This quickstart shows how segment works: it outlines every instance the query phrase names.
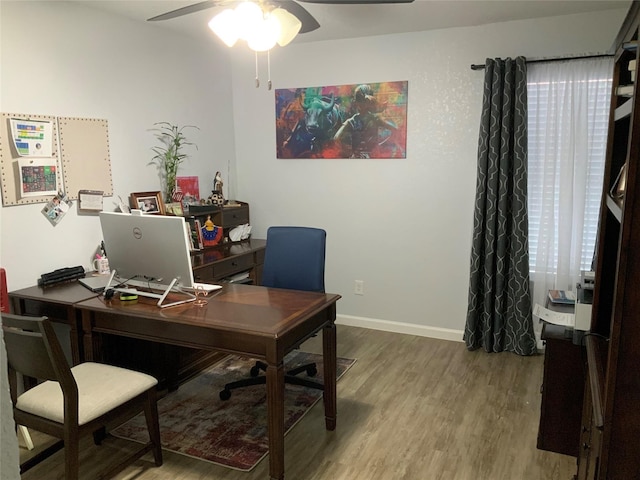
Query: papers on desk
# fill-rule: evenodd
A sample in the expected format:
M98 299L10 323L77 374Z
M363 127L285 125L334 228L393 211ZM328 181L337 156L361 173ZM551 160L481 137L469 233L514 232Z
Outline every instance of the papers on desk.
M187 291L192 292L197 289L199 290L203 290L207 294L215 290L219 290L223 287L221 285L202 283L198 282L194 282L192 287L184 287L183 289Z
M561 313L553 311L536 304L533 310L533 315L543 321L556 325L571 327L575 326L575 315L571 313Z

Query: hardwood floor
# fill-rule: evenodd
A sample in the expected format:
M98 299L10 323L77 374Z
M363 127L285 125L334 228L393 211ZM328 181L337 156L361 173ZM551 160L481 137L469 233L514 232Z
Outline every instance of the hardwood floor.
M285 438L285 477L289 480L529 480L571 479L576 470L575 458L536 449L543 356L521 357L510 353L488 354L483 351L468 352L462 342L453 342L338 325L338 355L357 359L356 363L338 383L338 425L335 433L324 430L323 408L320 401ZM264 459L251 473L239 472L165 451L163 467L156 468L149 454L115 478L122 480L258 480L268 479L268 459ZM128 443L110 436L101 447L95 447L89 439L81 451L81 478L93 479L101 461L127 449ZM59 479L63 477L62 451L22 475L23 480ZM303 350L321 353L321 335L303 344ZM29 453L21 447L21 458Z

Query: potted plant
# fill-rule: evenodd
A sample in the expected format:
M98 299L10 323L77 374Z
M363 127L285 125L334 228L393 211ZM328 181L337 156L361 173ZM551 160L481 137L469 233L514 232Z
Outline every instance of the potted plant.
M187 140L183 132L187 128L199 128L192 125L186 125L181 127L165 122L158 122L153 125L157 128L153 129L156 137L162 145L151 148L155 155L149 164L156 164L158 168L161 182L164 182L164 193L166 202L171 202L176 185L176 177L180 164L189 156L183 152L183 147L193 145L197 150L197 146Z

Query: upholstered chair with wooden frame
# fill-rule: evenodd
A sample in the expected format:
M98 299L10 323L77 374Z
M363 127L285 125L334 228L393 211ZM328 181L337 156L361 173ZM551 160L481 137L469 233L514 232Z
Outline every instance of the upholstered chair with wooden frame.
M47 317L29 317L3 313L1 317L8 362L10 391L13 404L14 419L16 423L61 439L64 443L65 453L65 480L77 480L79 472L79 439L92 433L97 444L101 440L103 429L119 424L114 422L127 420L140 412L145 412L150 441L103 472L102 477L110 477L151 450L157 466L163 465L156 398L157 380L149 375L113 366L90 362L82 363L70 368L59 342ZM18 373L42 382L18 395Z
M325 230L317 228L294 226L275 226L268 229L261 285L268 287L307 291L324 292L325 288L324 276L325 268L326 234ZM250 377L226 384L224 389L218 394L222 400L228 400L231 395L231 390L253 385L266 384L266 377L259 372L266 370L267 365L259 361L250 369ZM323 390L323 384L307 378L298 377L300 373L306 372L311 378L317 374L317 366L312 363L285 371L285 383L295 384Z

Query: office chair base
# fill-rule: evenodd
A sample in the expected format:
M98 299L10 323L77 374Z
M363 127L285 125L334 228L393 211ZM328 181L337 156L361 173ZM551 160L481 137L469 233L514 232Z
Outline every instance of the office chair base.
M223 402L231 398L231 390L254 385L262 385L266 384L266 376L259 376L261 371L266 371L266 364L258 361L250 370L251 377L226 384L224 389L220 391L219 396ZM302 386L315 389L324 390L324 384L311 380L296 376L306 370L308 376L313 377L317 374L317 366L313 363L308 364L289 370L285 374L285 383Z

